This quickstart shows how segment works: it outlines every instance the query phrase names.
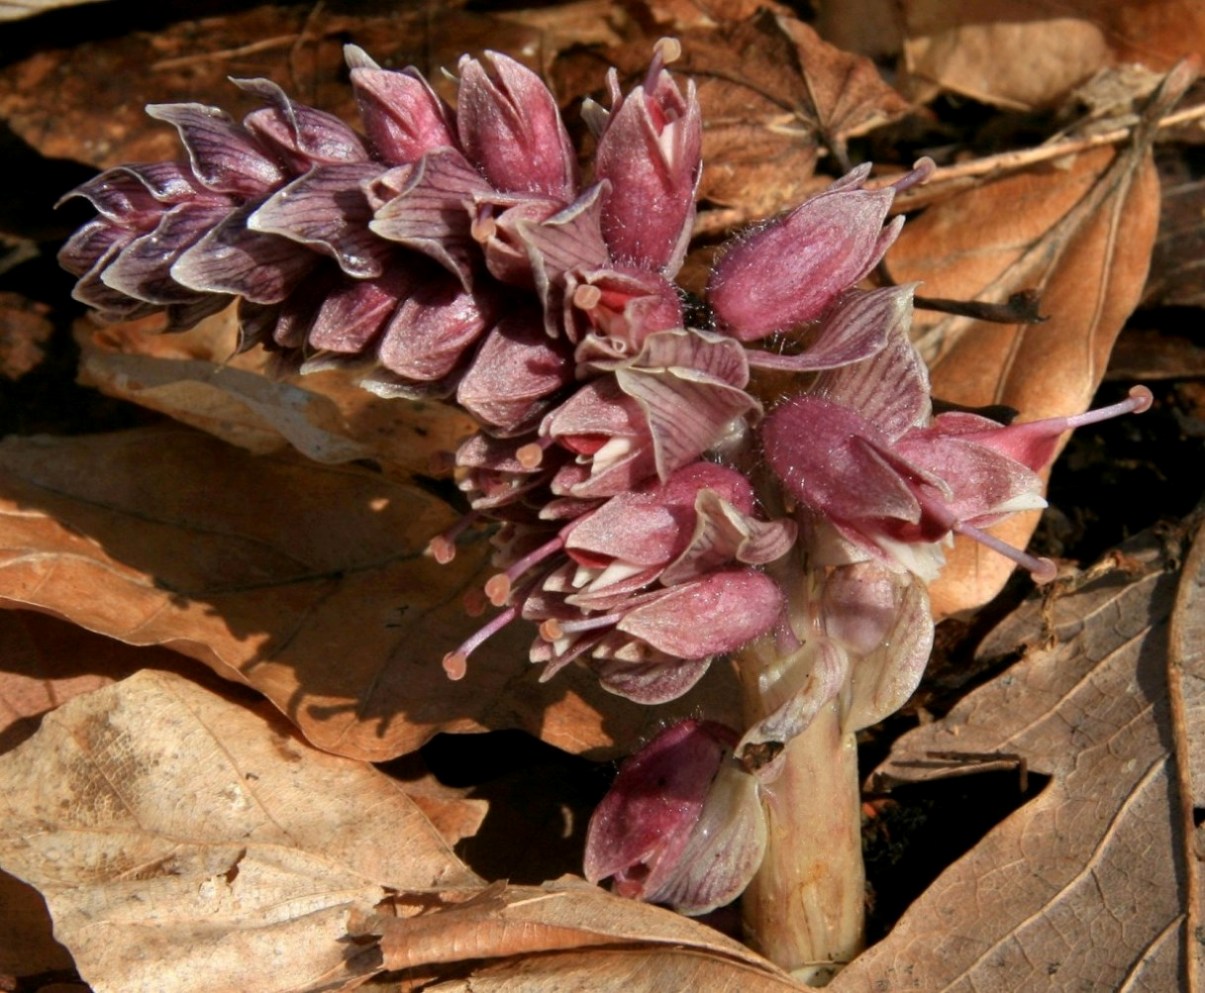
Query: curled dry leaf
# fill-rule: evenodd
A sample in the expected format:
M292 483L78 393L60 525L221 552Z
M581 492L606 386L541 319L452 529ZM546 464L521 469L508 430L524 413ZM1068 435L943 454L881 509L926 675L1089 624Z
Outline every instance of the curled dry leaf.
M1192 78L1179 72L1151 104L1133 142L1123 150L1098 149L992 181L933 206L907 226L887 259L895 279L922 282L924 296L1003 303L1014 293L1031 289L1040 296L1040 311L1048 320L1039 324L996 324L955 316L918 321L919 345L931 365L934 395L967 406L1002 404L1021 410L1029 420L1084 411L1101 380L1116 336L1141 296L1159 217L1159 187L1148 145L1152 126ZM956 542L947 566L930 593L938 617L980 605L998 591L1011 571L1011 563L972 542ZM1009 518L995 533L1013 545L1025 546L1038 517L1030 512Z
M84 384L157 411L258 454L275 453L291 446L312 460L333 463L371 458L392 472L429 474L443 452L451 451L474 427L469 417L439 403L401 402L380 398L357 386L359 375L351 370L332 370L309 375L283 374L272 368L272 355L259 349L237 355L237 318L233 307L207 319L188 332L164 335L161 318L111 325L99 331L85 319L76 331L81 350L80 379Z
M658 713L605 692L587 672L567 671L546 684L525 660L531 632L517 624L475 652L468 678L450 683L439 661L482 619L467 617L462 600L487 579L490 548L484 539L465 543L454 561L442 567L422 554L429 537L447 528L455 516L441 500L419 487L352 466L321 466L292 456L254 457L186 428L166 427L69 439L7 439L0 446L0 603L36 608L134 645L161 645L202 661L223 677L247 684L266 694L319 748L377 762L414 750L437 732L521 727L568 751L606 750L644 734L656 721L685 716L705 704L725 716L736 706L732 674L717 668L717 678Z
M43 614L12 610L0 612L0 737L0 755L11 750L35 732L42 715L78 695L97 689L147 666L164 668L191 662L160 648L139 649L107 639ZM20 977L73 968L69 953L53 938L52 927L45 903L35 890L7 873L0 872L0 973Z
M967 760L948 757L1019 755L1033 771L1053 778L1043 792L991 831L973 850L953 865L912 905L889 936L858 959L831 986L836 993L884 988L985 989L1006 985L1035 992L1085 988L1170 990L1181 988L1186 956L1196 941L1186 923L1198 863L1188 844L1193 824L1183 816L1177 768L1183 758L1172 751L1174 715L1167 698L1168 625L1178 578L1166 549L1148 533L1124 549L1119 568L1045 604L1033 599L1001 624L978 650L984 658L1007 657L1025 645L1023 659L959 703L945 718L902 736L876 775L877 783L923 780L967 772Z
M480 885L480 880L454 857L449 846L397 784L369 767L309 749L275 714L254 712L172 674L146 671L113 686L76 698L45 718L41 731L0 761L0 865L42 891L55 921L56 933L72 952L81 974L98 993L238 989L252 993L336 988L353 977L345 938L350 910L368 911L390 891L413 892Z
M492 886L463 901L412 917L369 915L353 921L352 934L375 937L385 970L417 969L439 964L486 960L475 968L471 978L439 985L437 989L589 989L601 993L673 989L742 990L751 993L783 993L805 989L778 969L738 943L705 926L651 905L616 897L580 881L565 879L535 887Z
M1180 710L1182 719L1177 725L1177 746L1188 759L1182 766L1189 772L1190 793L1193 807L1205 809L1205 526L1200 526L1197 531L1192 547L1185 560L1171 625L1169 671L1173 706Z
M908 71L922 84L927 82L988 103L1015 108L1048 107L1099 70L1111 65L1137 61L1157 70L1167 70L1180 59L1205 49L1205 12L1195 3L1146 3L1139 0L1073 0L1056 4L1023 0L994 0L990 5L960 5L934 0L907 0L903 5L906 40L903 48Z

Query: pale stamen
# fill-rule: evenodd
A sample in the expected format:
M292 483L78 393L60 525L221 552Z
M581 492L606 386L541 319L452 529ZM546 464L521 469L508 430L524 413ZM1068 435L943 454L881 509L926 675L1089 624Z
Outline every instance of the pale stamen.
M963 534L1020 565L1028 571L1036 583L1048 583L1057 577L1057 567L1052 560L1033 556L1026 552L1008 544L989 533L966 523L955 523L952 529L955 533Z
M462 516L450 529L430 539L424 552L441 565L449 563L454 559L456 552L456 541L468 528L480 518L480 512L472 511Z
M485 594L495 606L501 606L509 599L513 582L534 566L561 550L564 544L563 539L558 535L510 565L504 572L496 574L485 585Z
M485 641L516 618L518 611L517 607L511 606L497 615L489 622L479 629L456 650L444 656L443 665L448 678L455 681L464 678L467 671L467 662L470 655Z

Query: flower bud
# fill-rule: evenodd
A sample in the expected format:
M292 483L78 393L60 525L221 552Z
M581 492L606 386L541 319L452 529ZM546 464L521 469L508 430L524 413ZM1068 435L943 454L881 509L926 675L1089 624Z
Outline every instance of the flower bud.
M544 193L567 202L572 199L576 173L576 157L551 92L535 73L513 59L498 53L487 53L488 68L480 61L463 57L459 65L460 81L457 121L463 150L499 191Z
M624 764L612 787L595 812L588 828L584 872L593 883L611 877L615 892L628 897L669 904L684 914L701 915L729 902L742 892L759 866L765 850L766 830L755 779L730 761L737 736L726 725L690 719L668 728Z
M611 187L602 221L605 236L614 257L621 262L655 270L676 271L681 264L695 213L694 195L701 169L702 122L693 82L684 96L668 72L661 68L658 55L644 83L613 108L598 144L596 178L610 180Z
M786 215L775 220L730 248L713 270L707 294L720 326L743 341L752 341L818 319L847 290L868 274L878 263L898 234L904 220L900 217L883 227L896 192L925 179L933 164L923 159L915 169L892 186L872 191L861 188L870 168L862 166Z

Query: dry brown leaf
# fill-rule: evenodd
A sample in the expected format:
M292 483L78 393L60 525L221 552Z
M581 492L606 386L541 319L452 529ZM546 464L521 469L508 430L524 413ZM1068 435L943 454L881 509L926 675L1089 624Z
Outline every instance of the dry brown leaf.
M100 688L144 668L181 670L192 662L162 648L137 648L100 636L47 615L28 611L0 610L0 754L10 750L34 733L42 715L76 696Z
M1199 935L1205 909L1199 861L1205 854L1201 843L1203 832L1196 824L1196 809L1205 808L1205 525L1198 524L1192 545L1183 566L1170 626L1168 662L1168 684L1182 821L1186 827L1182 857L1187 864L1197 866L1197 871L1188 873L1185 886L1186 910L1185 932L1190 935ZM1205 972L1205 948L1199 940L1190 943L1187 954L1185 989L1192 993L1200 993Z
M1105 66L1138 61L1153 69L1166 71L1182 58L1205 51L1205 10L1198 3L1170 0L1151 3L1140 0L989 0L971 5L952 4L941 0L908 0L903 4L906 40L904 50L908 71L918 79L986 102L1014 108L1049 107Z
M1047 605L1033 599L1001 624L978 651L984 659L1010 657L1023 644L1024 658L958 704L946 717L898 739L877 781L917 781L966 772L968 760L949 757L1019 755L1033 771L1053 778L1043 792L991 831L972 851L949 868L909 909L888 937L854 962L830 987L835 993L881 989L1022 989L1030 993L1079 989L1167 991L1180 988L1187 945L1197 943L1186 927L1187 879L1199 871L1197 861L1184 858L1191 825L1182 819L1166 677L1168 629L1177 577L1164 544L1149 534L1124 553L1125 571L1116 569Z
M398 917L374 915L355 922L351 933L376 936L385 970L413 969L476 960L511 960L474 971L469 989L493 989L498 982L520 984L498 988L533 989L650 990L671 988L726 989L740 976L749 991L784 991L805 989L746 947L698 923L656 907L616 897L578 880L566 879L536 887L492 886L464 901L415 916ZM673 972L687 966L696 977L696 984L678 985ZM456 984L436 988L457 989Z
M888 259L894 277L901 281L921 280L924 296L1002 303L1019 290L1037 291L1046 321L1040 324L996 324L959 317L918 319L918 344L930 363L935 396L969 406L1008 404L1030 419L1075 413L1086 409L1102 378L1114 340L1140 298L1158 222L1159 192L1157 175L1148 150L1149 130L1142 128L1131 145L1117 152L1102 148L992 181L933 206L907 226ZM1012 570L1012 563L975 543L959 540L931 593L935 615L942 616L982 604L998 591ZM993 531L1009 543L1024 547L1037 521L1036 513L1014 515ZM1148 110L1148 124L1163 114L1174 87Z
M731 671L717 667L715 677L671 707L654 710L605 693L586 670L563 673L544 685L525 657L532 630L516 624L474 653L465 680L448 681L439 660L483 620L466 617L461 598L487 579L489 548L483 537L467 542L453 562L443 567L421 554L428 539L451 523L455 516L441 500L415 486L353 466L329 467L286 456L254 457L185 428L165 427L68 439L7 439L0 453L0 602L43 610L133 645L162 645L206 663L223 677L246 683L266 694L319 748L377 762L415 749L436 732L521 727L568 751L624 751L659 721L688 715L701 706L718 719L731 718L738 696Z
M476 972L470 978L447 981L425 988L430 993L625 993L665 993L671 991L703 991L707 993L797 993L809 989L787 978L741 962L732 962L692 949L656 946L632 951L600 949L547 954L505 963Z
M47 315L49 307L11 292L0 292L0 376L14 381L37 366L45 356L44 347L54 328Z
M580 880L569 878L539 886L494 886L466 901L432 913L406 917L374 915L352 931L379 936L384 968L391 971L442 962L463 961L467 958L498 958L569 949L621 945L667 945L698 950L714 956L744 962L773 973L778 970L743 945L689 919L645 903L619 898Z
M47 717L36 735L0 761L0 865L43 892L55 921L56 934L70 948L81 973L98 993L189 990L296 991L331 988L350 978L345 940L349 910L368 911L388 893L477 886L481 881L453 856L449 846L397 784L369 767L307 748L272 712L255 713L173 674L149 671L71 701Z
M1161 161L1163 188L1163 203L1158 238L1153 253L1150 278L1145 291L1143 303L1149 305L1199 307L1205 306L1205 181L1193 176L1193 168L1185 159Z
M1183 710L1183 738L1176 743L1183 748L1191 787L1192 806L1205 809L1205 525L1198 528L1191 550L1185 560L1171 625L1169 664L1173 687L1173 698L1178 697Z
M386 400L359 388L357 372L333 370L304 376L275 371L271 354L259 349L235 355L238 330L235 308L230 308L181 334L161 334L162 318L108 326L99 331L85 320L76 331L81 350L80 381L104 392L160 412L258 454L276 453L290 446L316 461L334 463L370 458L394 473L430 474L442 454L450 451L475 428L470 418L450 407L437 403Z
M9 751L36 731L42 715L74 697L110 684L145 667L167 667L191 665L187 660L160 648L138 649L107 639L43 614L13 610L0 612L0 754ZM0 973L23 977L73 968L69 953L53 937L51 921L43 899L35 890L6 873L0 872Z

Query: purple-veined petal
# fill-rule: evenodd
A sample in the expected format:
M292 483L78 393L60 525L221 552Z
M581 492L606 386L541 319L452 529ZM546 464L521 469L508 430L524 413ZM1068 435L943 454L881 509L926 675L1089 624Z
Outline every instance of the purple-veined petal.
M645 415L653 442L658 474L665 479L676 469L691 462L718 442L732 421L760 409L757 401L742 389L749 377L744 350L735 341L707 333L681 330L650 335L640 355L631 365L619 368L614 375L621 390L639 403Z
M678 871L662 880L660 886L643 894L647 901L666 904L682 914L694 917L708 913L735 900L748 886L763 861L767 842L767 829L757 779L730 761L720 766L689 839L677 861Z
M846 189L830 190L815 196L787 215L742 238L723 255L713 269L707 296L721 326L743 341L753 341L816 319L840 296L873 269L897 235L903 218L883 226L895 193L891 188L880 190Z
M740 510L711 489L701 489L696 496L696 526L688 545L674 562L666 567L662 580L667 586L689 581L725 563L764 564L782 557L793 547L797 532L796 524L786 519L770 522L762 521Z
M322 300L308 333L308 344L314 348L342 354L361 354L366 350L414 287L415 281L407 271L395 265L386 269L381 275L371 279L345 279Z
M883 437L893 441L912 428L928 424L931 412L930 389L928 371L918 352L905 337L895 336L890 338L885 346L868 360L825 371L818 376L809 392L858 412L863 419L873 424Z
M456 149L442 149L428 154L412 165L401 166L381 176L374 185L377 197L385 200L387 191L391 197L378 207L369 226L375 235L427 254L459 279L463 288L468 290L479 255L472 234L471 206L475 194L488 193L488 184Z
M212 191L247 197L258 197L287 179L281 166L253 136L218 109L195 103L149 105L147 109L148 116L175 125L189 154L192 170L201 183Z
M221 223L229 211L228 207L195 204L186 202L170 209L153 230L134 240L121 251L102 275L102 280L112 288L133 297L163 306L194 300L198 291L181 285L169 274L172 264L183 252L203 238L212 228Z
M892 518L913 522L920 519L921 507L904 477L885 458L891 440L854 410L818 396L802 395L784 402L765 419L760 430L765 457L788 491L804 504L835 521Z
M572 362L565 345L548 339L538 316L520 312L504 317L486 337L457 390L457 400L468 411L495 429L509 434L528 427L546 411L553 395L560 391L573 377Z
M707 672L711 661L710 657L687 660L661 656L653 659L639 662L630 662L614 659L590 659L590 668L598 678L601 686L608 691L642 705L653 706L674 701L689 692ZM662 902L662 897L649 894L644 898Z
M933 645L934 627L925 583L913 575L888 571L874 562L832 569L822 592L824 626L831 636L844 642L855 656L850 670L848 694L843 717L843 727L850 733L877 723L901 708L918 686Z
M626 614L617 626L619 630L648 644L665 654L684 659L698 659L735 650L769 630L779 619L783 604L783 596L777 585L765 575L750 569L730 569L710 573L693 582L670 588L655 600Z
M270 105L253 112L244 119L244 126L293 164L296 171L304 171L311 165L317 163L329 164L367 161L369 157L362 138L338 118L333 115L293 101L278 84L264 78L232 80L239 88L266 101Z
M317 264L319 256L294 242L281 236L250 231L245 225L256 205L249 204L230 215L196 244L183 253L172 266L171 275L178 283L203 292L223 292L241 296L258 303L270 304L282 301Z
M672 872L704 805L707 790L735 742L736 734L719 723L688 720L667 728L624 763L608 794L596 808L589 825L584 862L584 876L593 883L614 877L616 891L626 896L641 896L647 884L655 889Z
M493 304L484 294L466 291L458 281L427 263L421 279L416 279L417 287L401 305L387 327L378 352L378 361L387 369L406 379L428 382L440 381L460 365L467 351L491 327Z
M912 316L912 296L915 284L880 288L869 291L852 290L832 308L817 329L814 341L799 355L782 355L764 351L750 350L748 354L750 365L754 367L805 372L836 368L859 362L879 352L892 340L906 338Z
M348 276L362 279L380 276L391 251L391 247L368 229L372 211L360 183L380 173L379 166L369 161L316 166L271 196L246 220L249 230L284 237L334 259Z
M118 252L138 236L139 232L113 223L105 217L96 217L74 232L58 253L58 262L67 271L78 278L83 277L91 271L108 265Z

